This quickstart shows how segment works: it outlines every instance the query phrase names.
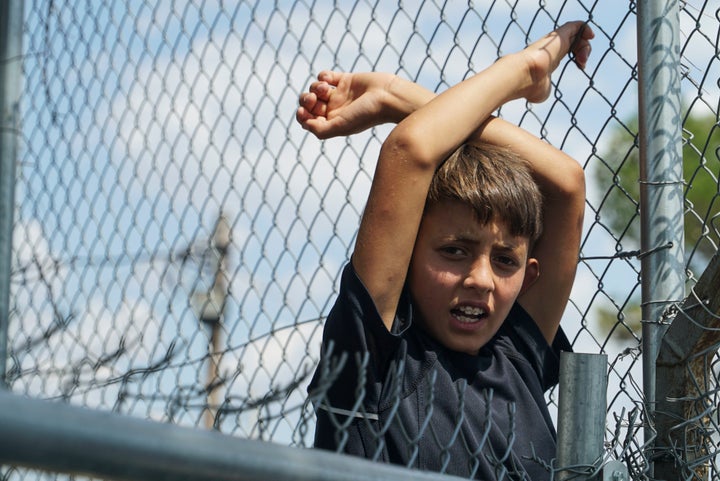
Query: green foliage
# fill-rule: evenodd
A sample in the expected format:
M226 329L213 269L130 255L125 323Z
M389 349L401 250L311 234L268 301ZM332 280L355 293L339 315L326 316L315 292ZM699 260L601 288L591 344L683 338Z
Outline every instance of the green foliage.
M688 116L684 124L683 131L683 172L685 183L685 225L686 253L699 253L704 265L715 252L719 239L720 198L718 194L718 178L720 171L720 125L714 116ZM601 190L606 192L600 210L600 216L618 240L635 250L640 244L639 193L640 195L637 131L637 116L612 133L606 151L600 155L600 162L595 163L594 176Z
M621 314L604 306L597 309L596 314L604 335L607 337L611 334L613 341L625 343L629 341L638 341L642 327L641 319L642 315L640 305L638 304L625 308Z
M711 117L701 118L689 117L684 124L684 136L685 141L683 149L684 169L684 179L686 183L685 203L687 208L685 219L686 252L698 251L704 259L702 266L715 254L718 244L720 224L720 199L718 181L720 169L720 125L717 119Z
M720 173L720 125L715 115L701 116L687 116L683 128L683 173L685 185L685 251L691 267L695 266L700 270L704 269L720 242L720 198L718 180ZM608 228L624 250L634 250L640 247L639 181L640 177L637 134L638 122L636 117L612 131L607 147L599 156L599 161L595 163L593 173L600 192L604 192L599 209L600 221ZM640 324L630 319L640 318L639 306L627 305L623 315L604 307L598 308L596 312L603 330L620 339L630 340L639 333Z

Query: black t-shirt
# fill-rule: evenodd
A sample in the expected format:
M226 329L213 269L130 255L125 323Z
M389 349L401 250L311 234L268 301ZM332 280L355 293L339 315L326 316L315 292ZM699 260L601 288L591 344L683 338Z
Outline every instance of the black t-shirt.
M318 413L314 446L409 467L480 479L550 479L548 465L555 456L556 436L543 393L557 382L560 350L572 349L561 330L551 348L547 344L533 320L517 303L496 335L476 356L449 350L412 324L412 306L408 295L402 296L392 331L386 329L370 296L349 263L343 271L339 296L327 320L323 336L323 354L307 392Z

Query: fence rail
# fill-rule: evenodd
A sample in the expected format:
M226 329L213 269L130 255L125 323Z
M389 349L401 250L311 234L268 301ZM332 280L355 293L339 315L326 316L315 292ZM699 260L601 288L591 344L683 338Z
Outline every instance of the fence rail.
M225 435L215 432L152 422L58 403L28 399L0 391L0 417L4 433L0 441L0 461L64 473L77 473L115 480L213 480L264 481L270 479L291 479L299 481L313 481L334 480L361 481L381 479L432 481L459 481L463 478L421 472L344 455L313 450L303 450Z
M605 459L623 462L632 480L657 479L654 464L672 461L683 479L719 480L718 359L716 288L699 295L703 309L688 308L682 298L694 294L720 244L720 54L720 7L711 1L638 1L611 7L589 0L456 2L433 0L406 2L331 1L147 2L31 2L0 3L0 107L0 368L8 389L48 416L43 400L69 403L70 412L93 419L108 410L128 421L155 421L202 438L208 428L241 441L271 442L312 461L313 414L305 390L319 357L321 326L337 291L338 276L349 256L386 126L348 138L319 142L294 124L297 97L321 69L390 71L440 92L569 19L586 19L597 33L587 71L559 67L551 99L537 106L515 101L497 113L565 151L585 167L588 189L584 234L576 284L562 323L576 351L605 354L609 359ZM672 320L674 334L694 332L702 339L689 357L694 370L675 373L693 386L691 392L675 392L663 377L645 343L666 350L665 330ZM0 478L10 480L69 477L37 471L4 458ZM679 420L678 404L693 404L706 408ZM661 426L654 409L672 413L674 421ZM554 417L559 417L556 391L547 398ZM673 279L669 291L646 283ZM700 437L679 436L691 424ZM637 38L651 39L639 51ZM19 402L1 392L2 402Z

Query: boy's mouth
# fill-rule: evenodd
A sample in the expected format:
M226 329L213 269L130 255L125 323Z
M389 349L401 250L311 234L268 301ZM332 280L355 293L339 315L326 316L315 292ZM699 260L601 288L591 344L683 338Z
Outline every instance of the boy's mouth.
M471 323L478 322L482 319L487 316L486 310L482 308L469 306L461 306L451 310L452 315L459 321L463 323Z

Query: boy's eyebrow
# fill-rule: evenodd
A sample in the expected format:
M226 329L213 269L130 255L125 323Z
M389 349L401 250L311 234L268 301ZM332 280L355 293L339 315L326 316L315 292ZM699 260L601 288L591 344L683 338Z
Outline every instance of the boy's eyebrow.
M518 243L510 242L504 242L496 245L495 248L501 251L506 252L516 252L522 246Z
M452 234L444 237L443 241L450 242L476 243L481 242L477 236L473 236L468 234Z
M479 238L470 234L462 234L456 235L455 234L447 236L446 241L466 243L470 244L482 242ZM519 242L504 240L505 241L495 242L493 247L500 249L504 251L515 251L521 246L521 242Z

